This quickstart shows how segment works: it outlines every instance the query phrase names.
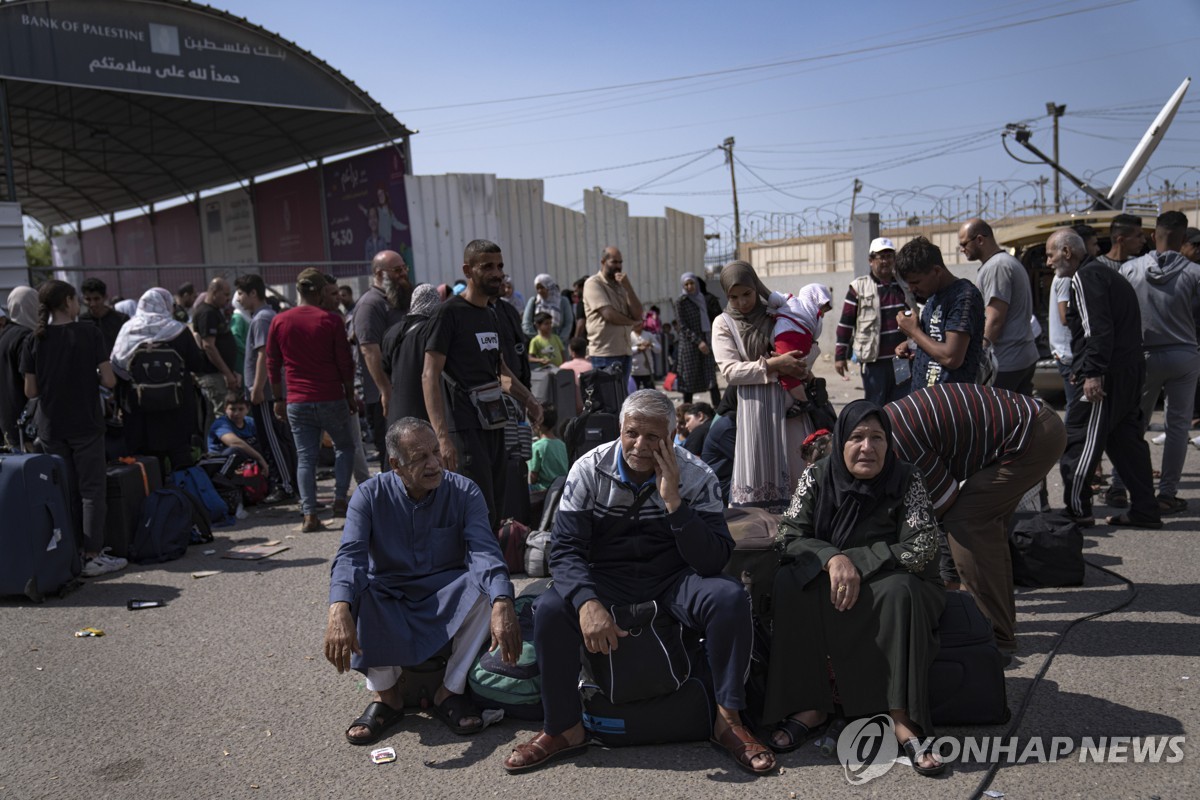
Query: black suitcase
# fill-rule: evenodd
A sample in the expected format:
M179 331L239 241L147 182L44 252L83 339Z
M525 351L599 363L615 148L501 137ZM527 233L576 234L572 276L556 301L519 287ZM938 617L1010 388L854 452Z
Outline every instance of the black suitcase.
M60 457L41 454L26 455L0 455L0 547L0 595L24 595L34 602L42 602L45 595L60 593L81 573L82 565L70 507L66 465Z
M1004 677L1004 659L995 644L992 625L980 611L969 593L949 590L946 594L946 605L940 620L938 630L941 648L931 668L929 679L932 722L936 725L985 725L1006 723L1010 717Z
M749 507L732 507L725 510L726 523L735 543L735 548L724 570L726 574L742 582L751 596L753 614L769 626L771 618L771 603L775 578L780 562L780 553L776 546L778 518L764 509Z
M104 536L104 542L114 556L128 558L130 546L139 524L146 495L147 480L142 466L119 463L109 465L106 470L107 494L107 507Z
M687 678L679 689L670 694L630 703L614 704L592 683L586 680L581 685L584 711L583 722L585 729L592 738L607 746L629 746L693 741L702 741L711 737L716 711L716 705L711 689L701 675Z
M566 421L575 416L576 388L574 371L551 368L534 369L531 374L531 383L530 390L544 407L554 409L560 426L565 426Z
M624 401L628 395L628 382L621 367L614 364L606 367L594 369L579 375L579 381L585 412L601 412L611 414L615 416L619 414Z

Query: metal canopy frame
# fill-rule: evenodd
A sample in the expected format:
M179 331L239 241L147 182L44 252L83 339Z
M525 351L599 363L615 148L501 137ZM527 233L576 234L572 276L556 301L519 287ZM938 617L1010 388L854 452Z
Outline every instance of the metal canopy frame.
M152 0L159 5L184 6L269 38L292 58L303 59L337 82L365 113L326 111L120 91L11 79L0 80L8 117L2 121L11 144L0 164L4 176L0 186L14 186L24 213L49 226L130 210L150 211L155 203L184 196L194 199L201 190L236 183L248 187L254 177L293 166L318 162L334 155L378 144L405 140L412 132L345 76L294 43L226 12L179 0Z

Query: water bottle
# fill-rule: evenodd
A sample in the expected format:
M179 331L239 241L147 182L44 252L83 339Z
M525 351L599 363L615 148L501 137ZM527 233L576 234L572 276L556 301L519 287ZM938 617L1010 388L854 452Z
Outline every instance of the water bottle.
M818 746L822 755L828 758L835 758L837 755L837 742L842 732L849 722L843 717L839 716L833 719L829 724L824 735L818 741Z

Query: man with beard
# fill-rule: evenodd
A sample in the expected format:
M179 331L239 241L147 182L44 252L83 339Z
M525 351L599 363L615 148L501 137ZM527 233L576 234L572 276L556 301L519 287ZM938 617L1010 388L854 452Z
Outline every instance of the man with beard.
M507 459L504 437L506 420L499 382L502 375L512 381L509 393L526 407L532 424L541 422L541 406L502 357L501 321L490 301L501 296L504 274L503 257L499 245L486 240L474 240L465 247L463 273L467 279L465 290L439 306L428 323L428 333L422 379L426 408L437 437L446 469L464 474L479 486L488 505L492 529L496 530L505 491ZM449 415L445 392L449 392Z
M598 369L614 364L620 364L625 380L631 375L631 347L629 332L633 325L643 320L643 308L623 267L623 256L619 249L610 245L603 251L600 271L586 280L583 295L589 351L593 366Z
M385 440L387 411L391 393L391 384L384 368L381 344L387 330L407 313L411 291L407 267L401 255L391 250L383 250L375 254L372 263L372 284L355 305L353 317L353 337L357 342L367 420L377 449L381 472L387 470Z

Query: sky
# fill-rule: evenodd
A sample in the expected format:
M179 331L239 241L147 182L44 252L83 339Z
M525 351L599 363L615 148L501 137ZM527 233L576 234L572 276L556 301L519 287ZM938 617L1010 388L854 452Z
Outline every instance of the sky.
M977 208L981 190L993 218L1007 204L1052 203L1052 187L1034 183L1050 169L1022 164L1005 153L1000 134L1006 123L1025 121L1042 150L1052 150L1047 101L1067 105L1060 134L1061 162L1078 175L1103 186L1111 182L1159 109L1184 78L1200 71L1200 3L1195 0L1083 0L977 3L937 2L681 2L435 2L221 0L211 3L295 42L339 70L418 134L412 137L413 170L418 174L485 172L508 178L545 178L546 200L579 209L584 189L598 186L628 202L633 215L661 216L664 206L710 217L710 227L728 226L732 216L729 169L719 145L732 136L743 226L786 224L835 225L848 216L854 179L864 182L855 208L893 218L933 212L951 216ZM1193 87L1165 139L1133 191L1179 183L1200 192L1200 87Z

